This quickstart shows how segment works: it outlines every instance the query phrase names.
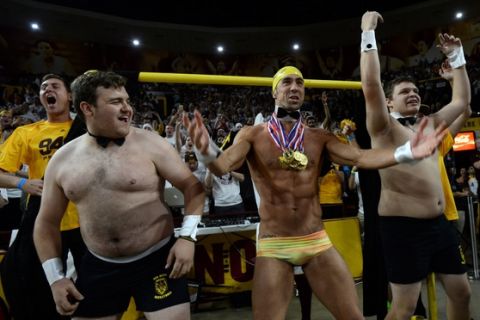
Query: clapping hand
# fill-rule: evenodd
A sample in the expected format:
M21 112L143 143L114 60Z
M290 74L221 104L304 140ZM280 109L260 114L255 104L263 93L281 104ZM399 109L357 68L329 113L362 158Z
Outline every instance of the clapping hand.
M428 117L423 117L419 125L417 133L413 137L410 142L413 158L419 160L430 156L434 153L436 149L443 139L446 133L447 126L445 122L442 122L434 131L429 134L424 134L424 130L427 125L429 120Z
M200 113L196 109L194 113L194 117L191 121L186 113L183 114L183 123L189 134L194 144L194 145L201 154L206 155L208 154L208 150L210 139L208 132L204 124Z

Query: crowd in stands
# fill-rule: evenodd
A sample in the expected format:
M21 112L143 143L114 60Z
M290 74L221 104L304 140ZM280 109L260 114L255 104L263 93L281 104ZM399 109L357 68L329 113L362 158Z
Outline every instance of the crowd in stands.
M195 109L199 110L213 139L220 146L229 144L233 134L245 125L254 125L255 121L267 121L273 109L270 87L230 86L214 86L179 84L147 83L130 83L136 90L129 90L135 111L133 125L148 130L152 130L167 138L173 144L182 143L178 149L183 159L188 162L189 153L185 154L185 148L188 149L187 134L181 123L180 114L184 111L191 115ZM16 127L47 118L38 96L39 79L33 76L23 76L15 80L2 78L3 84L0 84L0 110L1 142L3 142ZM363 94L358 90L327 90L330 122L325 124L326 110L323 106L322 89L307 89L305 103L301 110L306 124L313 127L326 127L334 132L339 131L341 120L348 119L356 121L357 110L364 108ZM430 63L426 62L413 66L404 66L398 71L384 71L382 78L386 81L406 72L416 78L423 97L421 113L434 112L447 103L451 94L447 82L437 75L441 62L436 60ZM473 56L467 65L472 85L472 109L474 113L480 111L480 58ZM347 191L350 168L343 168L346 175L343 180L344 190ZM175 135L175 126L180 134ZM246 203L247 208L253 207ZM72 109L72 115L76 112Z

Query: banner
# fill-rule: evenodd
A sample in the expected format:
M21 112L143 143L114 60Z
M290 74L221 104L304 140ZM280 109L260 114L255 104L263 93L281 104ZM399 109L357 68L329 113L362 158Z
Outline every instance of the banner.
M254 260L256 253L255 230L248 231L216 234L202 236L198 236L198 240L195 250L194 269L189 278L194 279L202 285L202 292L231 293L251 290L254 266Z
M200 283L202 292L210 292L226 294L251 290L256 252L255 229L250 231L230 232L200 236L195 249L194 268L188 278ZM354 278L361 278L363 270L359 222L357 216L352 218L334 219L324 221L325 227L332 242L345 261L351 273Z

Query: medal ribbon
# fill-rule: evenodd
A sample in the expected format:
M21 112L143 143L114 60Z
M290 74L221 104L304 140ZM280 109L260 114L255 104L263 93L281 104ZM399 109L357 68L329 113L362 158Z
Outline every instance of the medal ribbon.
M285 129L281 122L280 122L276 116L276 113L273 113L270 119L267 124L268 130L275 144L278 148L284 152L288 150L291 150L303 152L304 132L304 126L301 117L297 120L294 126L288 135L286 134Z

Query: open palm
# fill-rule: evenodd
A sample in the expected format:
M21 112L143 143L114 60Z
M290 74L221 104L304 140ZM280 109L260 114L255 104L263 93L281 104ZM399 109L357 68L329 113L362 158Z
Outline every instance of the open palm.
M203 155L207 155L210 139L208 132L204 124L200 113L196 109L194 113L194 117L191 121L186 113L184 113L183 118L183 125L188 129L189 135L198 151Z
M411 140L411 149L414 159L422 159L430 156L434 153L436 149L443 139L446 133L447 128L446 123L442 122L435 130L428 135L424 134L424 130L428 124L429 118L424 116L419 124L418 131L415 135Z

